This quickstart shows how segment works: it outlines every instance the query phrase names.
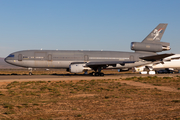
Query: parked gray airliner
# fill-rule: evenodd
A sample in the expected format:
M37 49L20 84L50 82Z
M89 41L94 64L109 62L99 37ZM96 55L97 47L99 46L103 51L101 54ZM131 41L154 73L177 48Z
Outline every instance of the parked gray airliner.
M103 69L116 69L127 70L130 68L138 66L145 65L150 63L161 62L162 59L169 56L174 55L172 54L158 54L155 52L160 52L168 50L170 50L170 45L169 43L161 42L160 41L165 30L167 26L167 24L160 24L141 42L132 42L131 45L131 50L133 50L136 52L131 52L109 51L83 51L75 50L77 51L71 50L28 50L20 51L12 53L7 57L5 59L6 62L10 64L30 69L29 75L33 74L31 73L33 68L56 68L58 69L63 68L67 69L67 71L74 73L86 72L89 70L95 70L90 74L97 76L102 76L105 74L100 71Z

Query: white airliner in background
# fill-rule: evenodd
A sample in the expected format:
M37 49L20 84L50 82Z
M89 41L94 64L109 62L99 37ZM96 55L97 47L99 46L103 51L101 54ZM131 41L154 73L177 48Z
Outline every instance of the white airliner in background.
M180 70L180 54L176 54L174 55L173 55L169 57L164 58L162 62L158 63L150 64L148 64L144 66L135 67L134 70L136 72L140 72L142 74L147 74L147 70L146 72L147 68L146 70L147 67L151 69L149 69L150 75L151 73L154 74L156 73L152 70L156 70L156 71L164 69L169 70L173 70L171 71L176 70Z

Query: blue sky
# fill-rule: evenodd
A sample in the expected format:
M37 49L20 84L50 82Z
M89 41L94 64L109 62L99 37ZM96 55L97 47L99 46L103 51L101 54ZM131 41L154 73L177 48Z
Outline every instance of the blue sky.
M180 53L180 37L179 33L180 23L180 1L178 0L138 0L0 0L0 57L5 57L9 54L16 51L34 49L53 50L57 49L62 50L100 50L123 51L130 51L130 43L134 41L140 42L160 23L168 23L168 25L164 35L162 41L171 43L171 50L167 53Z

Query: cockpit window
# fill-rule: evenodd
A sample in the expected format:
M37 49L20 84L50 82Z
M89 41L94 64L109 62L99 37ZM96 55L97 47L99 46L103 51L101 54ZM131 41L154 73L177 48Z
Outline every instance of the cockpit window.
M11 54L7 57L15 57L13 56L15 55Z

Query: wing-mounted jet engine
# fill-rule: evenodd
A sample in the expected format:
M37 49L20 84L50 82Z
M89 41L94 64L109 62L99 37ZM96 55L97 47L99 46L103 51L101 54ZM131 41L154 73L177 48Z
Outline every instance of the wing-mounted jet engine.
M69 71L72 73L79 73L84 72L92 69L88 67L86 67L86 63L71 63L69 66Z

